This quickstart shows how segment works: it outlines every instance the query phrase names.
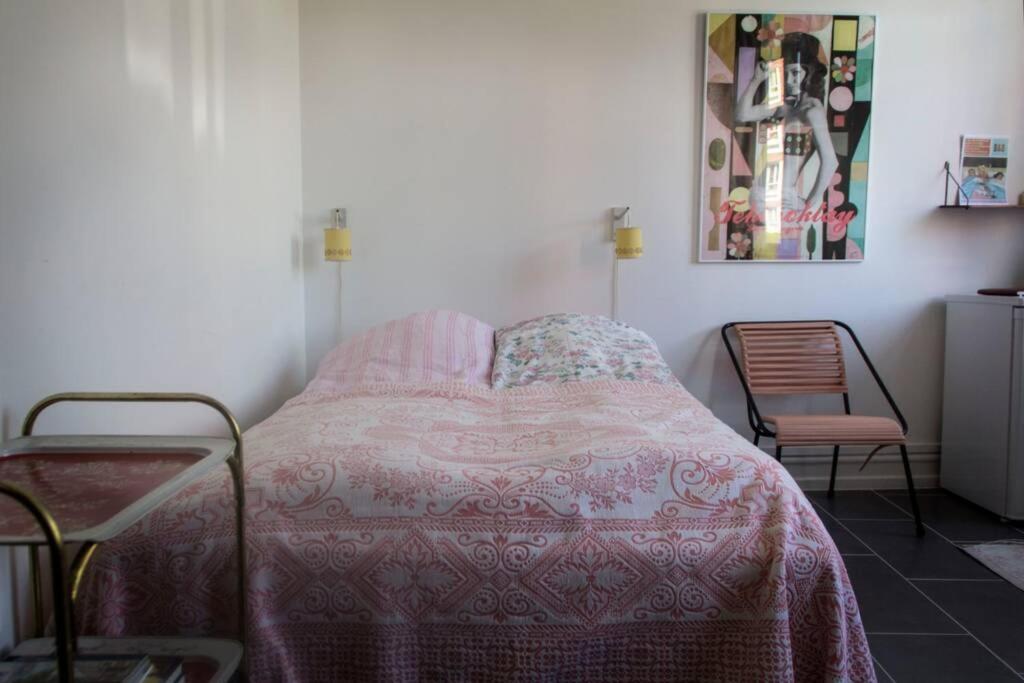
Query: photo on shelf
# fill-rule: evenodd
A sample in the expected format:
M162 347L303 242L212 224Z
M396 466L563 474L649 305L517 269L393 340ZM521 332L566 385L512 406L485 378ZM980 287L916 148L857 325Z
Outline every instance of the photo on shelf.
M984 204L1003 205L1007 204L1006 180L1009 141L1006 136L962 135L961 140L960 171L960 184L969 204Z

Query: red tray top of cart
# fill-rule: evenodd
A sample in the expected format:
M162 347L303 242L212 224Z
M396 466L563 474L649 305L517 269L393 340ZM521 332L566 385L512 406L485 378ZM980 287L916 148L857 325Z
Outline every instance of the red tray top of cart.
M89 529L105 522L144 496L197 462L203 454L184 451L102 452L84 451L71 453L16 453L0 459L0 480L18 486L32 495L51 512L63 535ZM39 536L40 526L23 506L6 496L0 496L0 536Z

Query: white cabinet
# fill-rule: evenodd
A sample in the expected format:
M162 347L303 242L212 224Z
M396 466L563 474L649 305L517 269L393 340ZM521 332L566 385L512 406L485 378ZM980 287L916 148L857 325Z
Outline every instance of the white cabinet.
M1006 518L1024 520L1024 303L1019 297L947 296L945 367L940 483L942 487Z

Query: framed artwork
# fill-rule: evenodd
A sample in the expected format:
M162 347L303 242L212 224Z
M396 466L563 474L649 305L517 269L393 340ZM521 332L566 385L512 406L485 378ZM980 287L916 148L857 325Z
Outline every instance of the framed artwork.
M756 13L709 13L706 17L705 89L699 232L699 255L702 262L751 261L787 262L854 261L864 260L871 103L876 17L867 15Z

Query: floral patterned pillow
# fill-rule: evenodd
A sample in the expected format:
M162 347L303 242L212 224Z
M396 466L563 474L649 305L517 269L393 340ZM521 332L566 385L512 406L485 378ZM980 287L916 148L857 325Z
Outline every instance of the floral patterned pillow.
M555 383L604 379L613 379L665 384L677 382L651 338L646 334L625 324L604 317L572 313L548 315L500 329L496 334L496 351L491 385L496 389L527 385L536 382Z

